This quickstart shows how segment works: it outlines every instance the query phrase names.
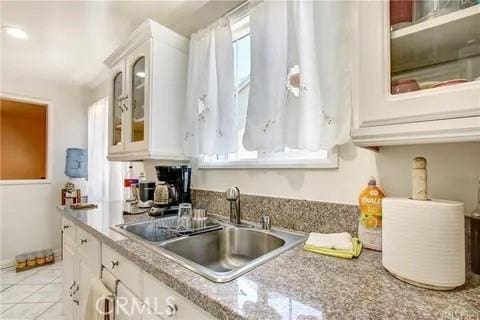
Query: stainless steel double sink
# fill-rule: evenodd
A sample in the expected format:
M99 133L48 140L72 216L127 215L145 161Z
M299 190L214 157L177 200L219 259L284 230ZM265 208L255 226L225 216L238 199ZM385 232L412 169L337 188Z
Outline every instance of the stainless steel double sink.
M209 218L212 222L212 228L207 228L205 232L196 233L189 235L180 235L173 232L177 217L165 217L148 221L119 225L111 228L116 231L160 253L187 268L215 282L227 282L234 279L273 258L306 240L305 235L276 229L268 230L262 230L255 226L246 227L233 225L217 219Z

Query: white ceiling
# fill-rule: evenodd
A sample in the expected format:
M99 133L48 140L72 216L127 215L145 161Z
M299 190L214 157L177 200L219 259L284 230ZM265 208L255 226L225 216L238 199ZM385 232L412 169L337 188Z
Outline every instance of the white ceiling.
M190 1L179 0L175 1L62 1L55 2L37 1L26 2L18 1L0 1L0 16L2 25L18 26L29 34L29 39L25 40L15 39L2 32L1 39L1 69L2 75L14 73L20 76L33 75L37 78L68 82L76 85L94 87L104 79L107 73L103 61L132 31L146 19L150 18L186 36L207 24L242 2L244 0L226 0L220 1L198 0Z

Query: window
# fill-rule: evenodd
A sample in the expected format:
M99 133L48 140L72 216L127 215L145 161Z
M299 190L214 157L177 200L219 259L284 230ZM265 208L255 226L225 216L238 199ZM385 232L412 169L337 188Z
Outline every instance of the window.
M3 96L0 101L0 117L1 121L0 126L1 155L0 160L0 180L4 183L49 183L49 149L52 145L48 142L49 134L48 118L50 114L50 107L49 102L17 97Z
M324 150L313 152L285 148L284 152L264 153L260 153L256 151L249 151L245 149L242 143L242 139L246 124L249 91L250 71L250 40L249 17L244 11L243 17L236 18L232 18L232 33L234 61L235 100L237 115L237 128L239 145L237 153L222 154L207 156L204 155L200 157L199 168L240 168L245 167L268 168L283 168L300 167L304 168L313 167L333 168L338 166L337 154L335 149L330 151Z

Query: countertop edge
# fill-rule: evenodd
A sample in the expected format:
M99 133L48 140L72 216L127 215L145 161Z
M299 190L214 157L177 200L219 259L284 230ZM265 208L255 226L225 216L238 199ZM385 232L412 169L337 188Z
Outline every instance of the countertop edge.
M59 207L58 210L61 211L62 216L70 220L87 232L116 251L117 252L156 279L162 282L189 300L215 317L219 319L247 320L249 319L237 313L226 305L210 298L194 287L190 286L185 282L178 279L166 272L161 268L150 263L137 254L132 260L133 253L129 251L117 241L112 239L80 220L69 214L69 211ZM141 260L144 265L137 264L136 260ZM153 268L157 272L150 272ZM128 238L124 237L126 241L130 241ZM160 256L162 254L154 252ZM159 272L162 276L158 276ZM145 266L150 267L145 269ZM207 303L204 301L210 301Z

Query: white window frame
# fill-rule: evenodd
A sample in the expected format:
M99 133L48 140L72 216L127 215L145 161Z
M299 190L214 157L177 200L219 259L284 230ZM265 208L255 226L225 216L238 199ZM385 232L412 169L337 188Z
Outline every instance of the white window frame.
M292 169L296 168L301 169L331 169L338 168L338 156L337 147L333 147L330 151L327 151L327 158L310 159L306 158L286 159L287 158L279 159L265 159L259 158L255 159L235 160L227 160L223 161L219 160L214 162L207 162L203 161L203 157L199 158L198 169L240 169L244 168L257 169L269 168L284 169Z
M22 179L0 180L0 185L20 185L43 184L51 184L52 172L53 143L53 101L12 94L4 93L0 93L0 98L14 101L41 105L45 105L47 109L47 147L46 154L47 158L46 165L46 175L45 179Z
M198 156L198 168L201 169L261 169L265 168L286 169L292 169L296 168L303 169L331 169L338 168L338 158L337 147L335 147L330 150L327 150L327 158L316 158L308 157L304 158L298 157L293 157L289 160L288 157L280 158L281 157L276 158L274 153L253 159L225 160L205 161L206 156L202 155ZM237 40L249 34L250 32L248 25L238 25L239 21L248 15L248 5L242 4L230 14L230 16L232 27L237 23L236 30L232 30L232 42Z

